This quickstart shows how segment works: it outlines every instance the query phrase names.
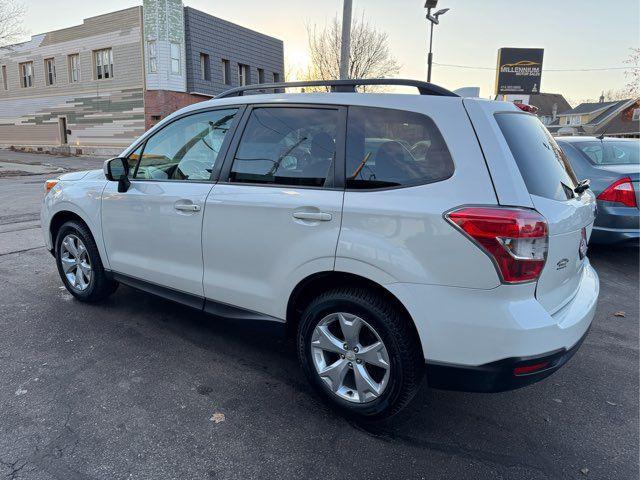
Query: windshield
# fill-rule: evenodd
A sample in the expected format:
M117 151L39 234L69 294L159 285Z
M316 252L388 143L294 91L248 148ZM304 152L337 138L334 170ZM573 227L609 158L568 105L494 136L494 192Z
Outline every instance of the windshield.
M640 141L596 141L574 142L573 145L587 157L593 164L600 165L621 165L636 164L640 163Z

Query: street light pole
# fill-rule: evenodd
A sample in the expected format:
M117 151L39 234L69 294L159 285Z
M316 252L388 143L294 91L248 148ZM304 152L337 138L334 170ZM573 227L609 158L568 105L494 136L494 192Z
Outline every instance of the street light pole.
M427 14L426 19L431 23L430 30L429 50L428 57L428 63L427 82L431 82L431 76L433 60L432 46L433 42L433 35L434 25L439 24L439 17L445 13L450 9L448 8L439 10L432 15L431 10L436 7L438 0L427 0L425 4L425 8L427 9Z
M352 12L352 0L344 0L343 8L342 29L342 35L340 59L339 74L340 79L349 79L350 45L351 26Z
M430 37L429 46L428 59L428 63L427 82L431 82L432 61L433 57L432 49L433 37L433 32L434 22L430 22ZM431 9L429 7L427 13L427 18L429 18Z

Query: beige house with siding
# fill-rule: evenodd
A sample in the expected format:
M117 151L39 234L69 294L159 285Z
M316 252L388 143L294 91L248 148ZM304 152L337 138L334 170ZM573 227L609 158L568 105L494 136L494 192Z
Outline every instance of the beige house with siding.
M35 148L56 146L67 149L118 151L134 138L144 132L144 76L142 52L142 6L85 19L82 25L33 36L30 41L0 49L0 146L18 145Z
M210 98L223 90L250 82L274 81L283 77L284 63L282 41L184 6L181 0L143 0L143 5L85 19L82 24L34 36L27 42L0 48L0 147L77 154L96 154L117 155L148 128L181 107ZM245 72L242 77L232 72Z

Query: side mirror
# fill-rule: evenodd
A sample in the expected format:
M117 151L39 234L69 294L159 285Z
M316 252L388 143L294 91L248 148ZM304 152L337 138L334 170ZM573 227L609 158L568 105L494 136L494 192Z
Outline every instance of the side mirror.
M104 162L103 169L106 178L110 181L118 181L118 192L123 193L129 189L131 183L128 177L129 171L128 159L117 157Z

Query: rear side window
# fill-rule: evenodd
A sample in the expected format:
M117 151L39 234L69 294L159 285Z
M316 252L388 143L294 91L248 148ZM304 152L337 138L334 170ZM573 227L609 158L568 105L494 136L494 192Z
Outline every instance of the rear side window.
M640 142L634 141L586 141L584 142L574 142L573 145L585 155L589 159L591 163L598 165L627 165L640 163Z
M544 126L535 116L524 113L497 113L495 117L513 155L530 194L561 201L573 198L573 190L577 184L577 180L569 162L564 153Z
M267 107L253 109L241 139L230 173L230 181L234 182L296 186L322 187L327 179L332 179L336 152L336 140L339 121L339 111L333 109L286 107Z
M440 132L430 118L418 113L389 109L365 107L349 107L346 153L346 187L353 189L367 189L416 185L444 180L453 175L454 167L452 159Z

